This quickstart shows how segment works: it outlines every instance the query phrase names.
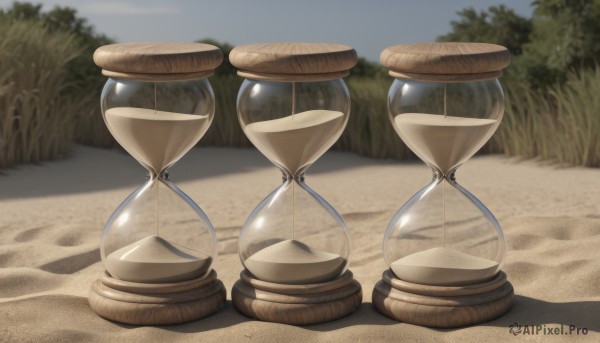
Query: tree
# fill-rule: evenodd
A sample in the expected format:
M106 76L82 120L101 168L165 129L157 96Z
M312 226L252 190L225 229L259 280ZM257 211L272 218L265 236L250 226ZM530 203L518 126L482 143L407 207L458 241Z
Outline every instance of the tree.
M486 12L485 10L478 12L473 8L467 8L457 13L460 19L455 21L451 21L452 31L448 34L439 37L437 41L470 42L479 42L499 44L505 46L513 55L517 56L522 54L524 45L529 42L529 37L532 30L532 24L531 20L518 15L512 10L503 5L498 6L491 6Z
M566 70L570 68L581 68L593 66L600 55L600 0L537 0L532 3L536 7L533 17L533 31L531 37L531 41L527 46L528 53L538 56L551 68L562 70Z
M486 11L477 12L472 7L458 12L460 19L452 22L452 32L438 38L442 41L490 42L506 46L514 56L511 66L507 71L507 81L520 80L534 88L546 88L552 84L565 82L567 71L584 69L596 66L600 57L600 0L537 0L532 3L534 10L533 18L529 19L518 16L511 10L503 6L491 7Z

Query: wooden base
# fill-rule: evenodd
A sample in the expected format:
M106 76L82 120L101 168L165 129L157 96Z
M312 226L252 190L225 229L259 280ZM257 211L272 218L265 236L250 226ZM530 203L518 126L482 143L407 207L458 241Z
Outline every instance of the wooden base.
M362 290L360 284L353 279L353 275L349 270L335 280L323 283L304 285L289 285L272 283L254 279L248 271L244 270L240 275L241 279L236 282L232 290L232 301L236 309L246 316L265 321L296 325L306 325L327 322L346 316L355 311L362 301Z
M219 310L226 298L226 291L222 282L218 280L216 272L212 270L209 274L195 279L175 283L157 284L127 282L113 278L107 273L103 274L92 286L88 299L91 308L100 316L117 322L138 325L164 325L185 323L205 317Z
M375 286L372 296L373 305L383 314L393 319L404 322L429 327L446 328L466 326L491 320L506 313L513 304L514 291L504 272L500 271L493 280L471 285L451 287L421 285L407 282L396 278L390 270L385 270L382 279Z

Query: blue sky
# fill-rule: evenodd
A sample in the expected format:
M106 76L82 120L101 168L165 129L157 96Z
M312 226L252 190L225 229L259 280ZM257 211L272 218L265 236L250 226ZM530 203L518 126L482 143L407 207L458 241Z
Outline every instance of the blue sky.
M434 40L437 36L450 31L450 21L457 18L456 12L467 7L485 9L492 5L504 4L523 16L530 16L532 12L529 0L423 0L419 1L385 0L358 1L354 0L301 0L297 1L255 0L231 0L211 1L175 0L171 1L141 0L43 0L44 9L48 10L56 5L74 7L100 31L121 42L130 41L192 41L204 38L212 38L236 45L248 43L279 41L334 42L352 45L361 56L377 62L380 51L388 45ZM0 6L9 7L13 0L0 0Z

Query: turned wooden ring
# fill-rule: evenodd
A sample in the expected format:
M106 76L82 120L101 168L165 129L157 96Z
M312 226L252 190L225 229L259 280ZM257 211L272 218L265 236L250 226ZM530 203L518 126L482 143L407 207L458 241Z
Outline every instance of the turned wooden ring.
M382 278L383 281L394 289L414 294L429 296L438 296L436 297L451 296L455 297L457 296L481 294L500 288L507 280L506 274L502 271L498 272L495 277L489 281L477 284L458 286L434 286L417 284L401 280L395 277L393 273L388 269L383 273Z
M107 70L102 70L103 75L111 78L122 79L135 81L158 82L186 81L201 79L209 77L213 74L213 70L196 72L184 73L176 73L150 74L134 73L118 72Z
M241 272L241 279L234 284L231 293L232 303L237 310L246 316L260 320L293 325L305 325L326 322L348 315L356 310L362 301L362 289L360 284L354 280L351 271L347 271L335 280L318 284L304 285L285 285L266 282L254 279L249 272ZM256 286L260 284L260 289Z
M242 77L251 79L256 80L262 80L278 82L306 82L327 81L331 80L340 79L349 75L349 71L345 70L336 72L325 73L309 74L282 74L260 73L243 70L238 70L237 74Z
M353 282L340 288L324 292L311 294L309 293L295 296L293 295L280 294L269 292L254 288L244 282L238 284L237 289L241 294L249 298L251 298L272 303L293 304L315 304L329 302L350 296L360 291L360 286L355 284L358 282L354 281Z
M474 295L456 296L430 296L407 293L393 288L389 285L385 283L378 283L375 287L376 290L382 294L387 294L387 298L407 303L432 306L451 306L455 307L462 306L469 306L492 302L513 292L513 286L509 283L505 283L498 288L492 290L487 292Z
M413 73L402 71L389 70L389 75L393 77L408 80L413 80L425 82L458 82L479 81L492 80L501 77L503 73L502 71L497 71L481 73L465 74L431 74Z
M203 287L217 279L216 271L212 270L210 272L197 278L175 283L138 283L121 280L111 277L108 273L104 273L100 278L100 281L106 286L115 290L132 293L144 293L148 294L169 293L182 292Z
M352 283L353 279L353 275L351 271L347 270L344 274L334 280L316 284L294 285L280 284L263 281L253 278L247 270L243 270L240 274L240 277L244 283L252 286L252 287L263 291L287 295L299 295L303 296L310 293L321 293L340 288Z
M169 293L156 293L142 294L130 293L113 289L104 285L99 279L96 282L92 284L92 291L103 297L114 300L130 303L163 304L170 304L188 302L205 298L210 296L218 292L222 289L222 285L218 283L214 282L201 288L181 292Z

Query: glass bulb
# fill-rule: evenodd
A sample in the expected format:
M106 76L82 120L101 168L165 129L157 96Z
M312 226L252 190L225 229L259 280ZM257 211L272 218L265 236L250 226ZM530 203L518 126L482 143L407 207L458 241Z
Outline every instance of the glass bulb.
M341 79L327 81L307 82L280 82L245 80L239 92L237 104L239 120L246 135L257 148L264 155L282 171L284 182L259 204L249 217L242 231L239 241L240 258L246 269L260 280L284 284L306 284L323 282L335 279L347 269L349 254L349 238L344 221L335 209L305 183L304 173L339 138L347 123L350 106L349 92Z
M182 191L168 179L168 169L192 148L205 133L212 121L214 113L214 96L207 79L175 82L147 82L116 79L109 79L104 87L101 101L103 117L110 132L120 145L148 171L147 181L126 198L109 219L103 230L101 244L101 256L106 269L112 277L131 282L152 283L165 283L182 281L200 277L210 271L216 254L216 239L214 229L204 212Z

